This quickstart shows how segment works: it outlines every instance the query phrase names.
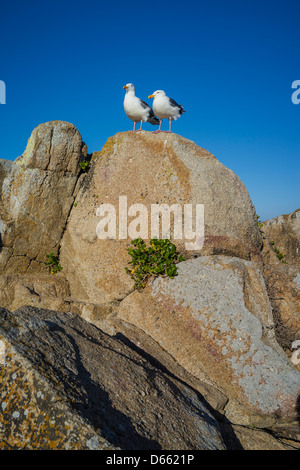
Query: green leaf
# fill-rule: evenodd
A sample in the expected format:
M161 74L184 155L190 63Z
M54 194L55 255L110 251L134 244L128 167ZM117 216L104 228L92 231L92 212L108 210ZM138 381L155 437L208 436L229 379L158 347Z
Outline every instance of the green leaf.
M130 265L134 268L134 272L126 267L125 272L131 276L131 278L135 280L134 287L135 289L142 290L151 276L166 275L172 279L178 274L176 263L180 261L184 261L183 257L177 253L176 246L168 239L158 239L154 238L150 240L148 248L145 242L140 238L131 241L131 243L135 248L128 247L127 251L131 259L128 263Z

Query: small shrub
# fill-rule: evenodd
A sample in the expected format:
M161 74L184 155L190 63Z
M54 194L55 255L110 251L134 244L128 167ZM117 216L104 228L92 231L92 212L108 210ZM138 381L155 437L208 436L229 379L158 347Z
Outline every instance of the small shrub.
M260 217L259 215L256 215L257 219L257 225L259 229L263 227L263 224L260 220L259 221Z
M278 259L283 263L287 263L286 260L282 259L286 256L283 253L282 254L278 248L274 247L274 250L276 254Z
M184 260L184 258L178 253L174 244L167 239L151 239L149 243L149 247L147 247L144 241L140 238L132 240L131 244L136 248L127 247L128 254L133 258L129 262L131 268L126 267L125 270L127 274L129 274L134 281L134 289L141 290L144 288L147 282L152 276L165 275L172 279L178 274L176 263Z
M260 217L259 215L256 215L257 221L257 225L260 233L263 239L266 239L266 237L262 229L263 225L263 224L260 220L259 221Z
M85 172L86 172L90 164L90 161L82 161L84 162L80 162L80 165L84 173Z
M46 266L49 266L51 274L56 274L63 269L61 265L59 264L59 260L57 256L55 256L53 252L49 252L51 253L46 255L47 259L48 257L48 262L45 263Z

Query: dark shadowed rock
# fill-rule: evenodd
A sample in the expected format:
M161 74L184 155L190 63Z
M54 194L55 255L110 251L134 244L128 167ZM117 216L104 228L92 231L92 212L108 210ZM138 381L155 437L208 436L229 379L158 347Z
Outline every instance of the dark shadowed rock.
M111 337L76 315L38 309L31 307L24 307L12 313L0 308L0 337L5 347L5 359L2 354L1 383L0 445L2 449L12 448L39 449L89 449L164 449L173 450L196 449L225 449L217 423L195 391L174 377L169 376L157 368L131 348L115 338Z

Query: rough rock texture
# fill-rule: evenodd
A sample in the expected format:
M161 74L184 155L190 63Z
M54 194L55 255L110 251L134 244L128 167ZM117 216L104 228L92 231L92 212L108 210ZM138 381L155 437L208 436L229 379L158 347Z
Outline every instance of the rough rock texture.
M260 429L248 428L241 426L235 425L233 427L234 439L230 440L230 432L232 436L232 430L228 431L227 450L237 450L236 443L237 438L243 450L300 450L300 442L295 441L271 432L268 433ZM223 431L225 432L227 425L223 425Z
M262 252L264 265L263 273L267 283L269 296L273 309L278 340L284 349L288 352L292 353L291 346L294 341L300 338L300 244L300 209L299 209L290 214L281 216L263 223L262 232L265 238L263 242L263 248ZM282 260L278 259L275 249L285 255Z
M278 260L275 253L267 240L265 240L263 253L264 259L264 275L268 286L269 298L273 308L276 329L280 343L284 349L289 349L293 341L300 338L300 270L296 265L284 264Z
M254 424L246 425L238 425L231 423L226 416L226 406L229 401L226 395L206 380L205 375L205 370L202 370L201 379L190 373L174 359L174 357L163 348L152 338L143 332L142 329L119 318L115 313L96 322L102 330L128 344L148 359L156 366L183 381L201 394L205 400L211 412L218 421L224 442L227 450L241 450L245 449L258 450L289 450L300 449L300 429L298 420L288 423L280 423L274 424L268 427L270 420L266 429L256 427L257 423L257 419L252 420ZM300 402L298 408L300 417Z
M9 160L0 159L0 198L1 196L1 190L3 182L3 181L9 172L10 172L13 162Z
M259 252L261 240L256 221L255 210L245 187L237 176L223 165L211 154L190 141L175 134L163 134L154 135L149 132L136 133L128 132L117 134L108 140L101 152L93 152L90 170L78 193L76 200L77 206L72 210L62 242L61 251L61 260L70 282L71 295L79 300L110 302L122 298L129 292L132 285L124 271L128 258L126 248L130 243L130 239L108 239L102 240L97 237L96 228L100 218L96 216L96 210L102 204L108 203L114 205L119 216L119 196L126 196L128 209L132 204L142 203L151 214L151 204L181 204L194 204L204 204L205 238L203 248L197 253L224 253L248 259ZM175 245L182 251L187 240L175 241ZM135 218L128 216L128 223ZM151 234L149 225L148 230L149 239Z
M70 309L70 304L68 301L70 294L68 281L63 277L59 275L37 274L11 274L0 276L0 306L8 306L12 311L25 305L29 305L37 307L68 312Z
M135 292L129 295L121 302L118 315L121 319L134 324L155 340L165 349L186 369L194 376L213 385L228 397L229 401L225 409L226 417L236 424L250 424L265 427L272 425L279 419L297 419L296 403L300 388L300 375L292 365L275 340L270 307L261 275L252 263L237 258L217 257L199 257L179 264L179 276L173 280L158 278L143 293Z
M295 265L300 269L300 208L291 213L286 215L281 215L275 218L263 222L263 230L269 241L273 241L276 248L285 255L285 259L288 264Z
M152 450L225 449L218 424L196 392L184 383L167 373L161 371L134 350L117 339L109 336L76 315L24 307L12 313L4 309L0 309L0 339L5 343L5 361L0 370L1 378L0 449L49 449L147 449Z
M79 162L90 157L78 131L72 124L54 121L39 126L33 131L23 155L13 163L0 159L0 305L12 311L26 305L69 313L65 315L37 309L22 309L12 315L6 311L4 326L10 369L1 369L3 391L9 399L1 407L5 421L1 442L2 448L139 448L145 444L170 448L175 445L209 447L223 445L214 418L218 421L226 449L256 449L299 448L299 426L300 398L296 405L300 366L291 363L291 342L299 337L300 327L299 218L299 211L267 222L259 231L254 208L246 189L237 176L207 151L176 134L120 133L109 139L101 152L94 152L88 172L82 173ZM143 203L150 214L151 204L204 204L204 247L194 251L186 250L185 240L174 242L187 260L179 265L179 276L173 280L156 279L141 293L133 292L133 283L123 269L130 260L126 250L131 238L99 240L95 232L100 218L95 212L102 203L113 204L119 217L119 196L126 196L128 209L134 203ZM50 250L59 255L63 271L52 277L44 264ZM200 409L204 440L197 441L195 419ZM274 246L286 255L286 265L277 258ZM135 391L143 388L151 392L145 396ZM98 408L98 396L107 406ZM173 429L171 436L167 436L166 428ZM128 225L136 215L128 216ZM179 424L175 431L171 421Z
M228 401L227 397L215 387L208 383L201 380L194 375L188 372L188 370L179 364L174 357L159 345L155 340L133 324L120 319L114 312L112 315L96 320L96 325L103 331L110 335L119 339L139 351L161 369L178 378L199 392L210 406L212 410L217 411L221 416Z
M78 131L72 124L56 121L38 125L28 141L24 154L16 159L2 183L0 215L0 230L1 236L0 259L0 273L4 272L7 274L45 271L44 261L47 261L46 254L52 251L57 254L61 239L74 198L74 194L80 170L79 161L86 155L87 150Z

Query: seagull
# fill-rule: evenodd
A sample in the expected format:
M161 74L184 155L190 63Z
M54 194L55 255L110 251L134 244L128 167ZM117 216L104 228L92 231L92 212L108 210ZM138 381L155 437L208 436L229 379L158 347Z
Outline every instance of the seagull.
M157 90L152 94L147 97L150 98L154 98L153 103L153 110L155 114L159 119L159 129L155 133L161 132L161 125L163 119L169 119L169 131L164 131L171 133L171 120L177 120L185 111L182 105L177 104L177 102L171 98L169 98L163 90Z
M131 83L129 83L125 85L124 84L123 89L126 89L126 92L124 100L124 109L127 116L134 122L134 126L133 130L135 131L135 127L137 122L141 123L139 131L142 131L142 122L148 122L154 125L158 125L160 120L155 116L151 107L144 101L135 96L135 86Z

